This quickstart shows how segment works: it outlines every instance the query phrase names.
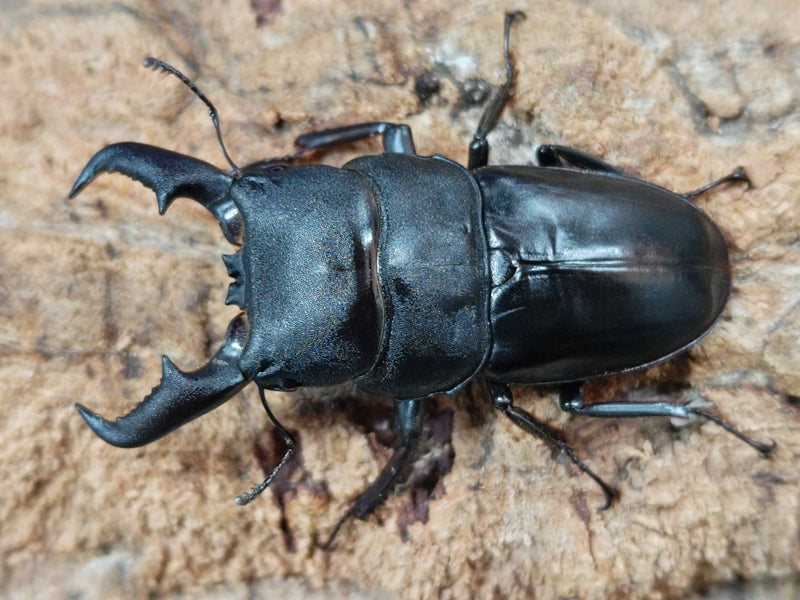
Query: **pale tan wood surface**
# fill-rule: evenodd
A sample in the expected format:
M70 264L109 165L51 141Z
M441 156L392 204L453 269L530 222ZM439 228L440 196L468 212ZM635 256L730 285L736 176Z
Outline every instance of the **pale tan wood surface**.
M800 572L797 457L800 452L800 246L800 17L794 1L670 2L427 2L278 2L102 3L7 3L0 27L0 98L0 437L0 595L7 597L100 597L599 598L673 598L729 580L789 580ZM275 453L275 440L252 387L220 409L151 446L135 450L112 449L90 433L71 406L78 400L110 417L125 412L158 384L162 352L186 369L201 365L216 348L235 309L223 306L228 280L219 254L232 252L208 213L180 200L161 218L152 193L122 176L105 176L72 202L65 199L73 180L90 156L108 142L132 140L161 145L224 166L205 109L177 81L142 70L140 58L155 54L193 77L219 107L228 148L239 163L288 153L294 137L313 128L382 119L411 124L420 154L442 153L462 162L481 110L461 105L457 84L480 77L495 85L503 79L501 44L503 10L522 7L529 16L512 35L519 73L516 96L492 138L491 163L530 163L537 143L564 143L601 156L625 171L678 191L691 190L744 164L755 181L753 190L732 186L699 200L729 239L735 284L720 324L688 356L641 374L591 384L589 396L598 401L642 387L681 387L703 396L748 434L780 444L770 461L712 425L676 430L661 419L609 421L569 417L557 411L552 390L517 390L520 405L565 431L579 455L622 491L612 510L597 512L603 498L590 480L497 414L478 389L431 403L432 441L417 470L433 478L388 501L369 522L346 525L332 554L316 549L351 499L375 476L388 457L387 405L340 389L319 395L272 395L276 415L300 440L300 455L284 482L245 509L234 505L232 498L258 480ZM335 165L380 146L368 141L327 153L321 160ZM429 70L442 75L440 91L421 103L413 86Z

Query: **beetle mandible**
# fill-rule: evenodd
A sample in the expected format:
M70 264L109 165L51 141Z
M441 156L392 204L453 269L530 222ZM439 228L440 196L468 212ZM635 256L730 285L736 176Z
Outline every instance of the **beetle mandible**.
M416 154L409 126L385 122L363 123L300 135L295 154L238 168L225 150L215 107L190 80L168 64L148 57L143 64L177 76L207 105L221 149L232 170L229 174L199 159L135 142L114 143L98 152L83 169L69 195L73 198L101 172L121 172L156 192L160 214L179 196L193 199L211 211L237 252L222 257L233 280L226 301L243 309L230 323L223 345L205 367L185 373L163 356L161 383L133 411L111 423L77 403L76 408L97 436L117 447L146 445L225 402L253 380L265 410L286 443L286 453L261 484L236 498L243 505L265 490L294 450L295 442L270 411L263 391L354 382L362 391L395 399L398 440L394 453L376 480L357 497L330 534L327 546L348 518L364 519L381 504L407 466L422 427L425 398L453 392L475 379L485 380L494 406L520 427L562 451L601 487L608 507L616 491L581 461L558 433L515 405L509 384L547 384L560 386L560 408L573 414L597 417L698 416L710 419L767 456L776 445L754 441L709 410L670 402L584 404L579 386L588 379L649 367L690 347L712 326L726 303L730 287L727 248L718 227L690 200L724 182L749 180L741 169L696 191L680 195L625 174L597 158L564 146L542 145L536 152L537 166L488 166L488 136L512 94L515 75L509 44L511 25L522 13L507 13L504 31L505 81L487 104L469 148L467 169L440 154L428 157ZM341 168L297 163L309 151L381 135L384 153L352 159Z

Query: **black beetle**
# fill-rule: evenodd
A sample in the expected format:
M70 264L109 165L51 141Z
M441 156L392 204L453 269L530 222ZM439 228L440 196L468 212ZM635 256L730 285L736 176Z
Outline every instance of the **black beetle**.
M200 160L160 148L131 142L110 145L91 158L69 194L73 198L101 172L122 172L155 191L161 214L177 196L195 199L215 215L228 241L242 248L224 259L233 282L226 301L244 309L230 324L223 346L205 367L185 374L164 356L162 382L131 412L112 423L76 404L78 411L97 435L114 446L136 447L153 441L225 402L252 380L257 384L265 410L286 442L286 453L264 482L236 499L246 504L266 488L293 451L295 443L269 410L263 391L330 385L353 380L361 390L395 399L398 443L390 462L337 523L328 543L348 517L365 518L382 502L408 464L422 426L423 400L433 395L454 392L476 377L487 381L493 404L518 426L558 448L602 487L608 507L616 492L577 458L560 434L513 405L509 384L559 384L561 408L574 414L604 417L665 416L683 418L698 414L715 422L767 455L775 446L756 442L707 410L669 402L583 404L579 386L587 379L648 367L690 347L711 327L724 307L731 286L726 242L712 220L689 200L721 183L748 180L741 169L692 193L680 195L624 174L599 159L563 146L542 146L537 151L538 166L488 166L488 135L510 97L514 78L508 35L518 12L506 14L504 37L506 80L485 109L470 148L467 169L442 156L417 156L409 127L385 122L357 124L299 136L297 154L237 168L224 148L215 107L185 76L161 61L146 59L144 64L178 76L208 106L221 149L233 170L230 175ZM340 167L292 164L309 151L381 134L385 153L357 158Z

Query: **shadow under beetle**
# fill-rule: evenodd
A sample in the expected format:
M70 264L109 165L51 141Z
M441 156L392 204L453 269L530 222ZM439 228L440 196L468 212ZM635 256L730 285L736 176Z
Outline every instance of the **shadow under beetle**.
M766 455L775 447L750 439L711 411L669 402L583 404L580 386L587 379L643 368L671 357L696 343L718 318L731 288L725 239L710 218L689 200L726 181L748 181L742 169L683 196L626 175L597 158L566 147L548 145L537 148L537 166L489 166L487 137L510 97L515 78L508 37L518 12L506 14L504 36L506 80L486 106L471 144L467 169L443 156L417 156L408 126L385 122L363 123L298 136L294 155L237 168L224 148L215 107L190 80L168 65L151 57L143 63L179 77L208 107L222 151L233 169L230 175L203 161L160 148L132 142L113 144L96 153L83 170L69 194L73 198L101 172L121 172L155 191L162 214L176 197L190 197L214 214L228 240L241 249L223 259L233 279L226 301L244 309L230 324L222 347L204 368L183 373L165 356L161 383L130 413L111 422L77 404L79 413L98 436L117 447L145 445L224 403L251 381L256 383L265 410L286 443L286 453L264 481L236 499L243 505L264 491L294 450L294 441L269 410L263 389L288 390L304 386L327 386L351 380L363 391L395 399L398 441L393 455L378 477L354 502L333 530L326 546L349 517L365 518L382 503L408 465L422 427L424 398L454 392L475 378L486 380L494 406L520 427L562 451L601 487L608 507L616 492L575 455L560 434L515 406L509 384L559 384L561 408L574 414L599 417L701 416L714 421ZM309 151L373 136L382 135L384 153L353 159L341 168L294 163Z

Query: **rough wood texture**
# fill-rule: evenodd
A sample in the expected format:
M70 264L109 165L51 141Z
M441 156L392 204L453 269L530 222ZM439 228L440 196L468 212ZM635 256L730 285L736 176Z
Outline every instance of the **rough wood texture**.
M591 384L590 397L600 400L644 386L681 387L707 398L748 434L780 444L770 461L712 425L676 430L662 420L605 421L566 417L555 408L551 391L519 391L519 404L565 430L580 455L622 490L617 506L598 513L602 497L592 482L494 413L478 390L432 403L429 449L417 469L429 478L390 500L369 521L346 526L332 554L314 547L388 457L387 406L340 389L321 397L274 396L275 414L300 438L300 457L273 491L244 509L231 499L259 478L275 454L275 440L251 388L224 407L152 446L137 450L112 449L91 435L71 406L77 400L110 416L125 412L158 382L160 354L167 353L184 368L202 364L217 345L234 310L223 305L228 280L218 254L231 252L210 216L188 202L178 202L160 219L152 193L122 177L104 177L74 201L64 199L75 176L94 151L112 141L135 140L164 146L223 165L205 109L177 81L142 70L139 60L153 54L187 71L220 107L228 148L240 163L289 151L293 137L314 127L381 119L410 123L421 153L438 152L462 161L481 110L464 105L457 87L475 77L500 82L502 15L508 5L496 2L319 2L313 1L6 3L1 24L0 196L0 548L2 597L169 597L532 598L672 598L730 580L797 578L800 571L798 455L800 451L800 247L800 17L795 0L676 2L603 0L517 3L529 16L513 33L519 76L517 95L492 138L492 163L530 163L537 142L574 145L668 188L688 191L745 164L756 186L748 191L734 185L700 200L729 239L736 285L722 321L689 356L642 374ZM415 93L415 80L431 70L441 76L440 90L423 103ZM324 155L332 165L379 146L365 142Z

